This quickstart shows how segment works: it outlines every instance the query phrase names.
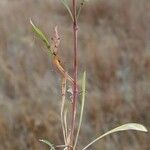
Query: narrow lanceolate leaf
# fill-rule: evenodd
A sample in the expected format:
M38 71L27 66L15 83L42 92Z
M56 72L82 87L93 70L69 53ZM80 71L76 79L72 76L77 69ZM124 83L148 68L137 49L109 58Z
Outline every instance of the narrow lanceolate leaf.
M50 143L50 142L46 140L41 139L38 141L42 142L47 145L52 149L49 150L55 150L54 145Z
M32 25L33 30L38 37L44 42L49 51L48 52L52 53L52 51L50 49L50 42L49 44L48 40L42 31L36 26L34 24L31 19L30 22L31 26Z
M99 140L108 135L116 132L128 130L134 130L138 131L147 132L146 126L145 128L143 125L135 123L129 123L125 124L111 130L100 136L91 142L81 150L85 150L86 149Z
M67 0L60 0L67 10L68 11L71 18L73 21L73 15L66 1Z
M83 115L85 100L86 86L86 72L83 73L82 84L82 94L81 105L80 116L79 121L79 125L77 131L77 133L74 145L73 150L75 150L78 140L79 132L80 132L81 124L83 119Z

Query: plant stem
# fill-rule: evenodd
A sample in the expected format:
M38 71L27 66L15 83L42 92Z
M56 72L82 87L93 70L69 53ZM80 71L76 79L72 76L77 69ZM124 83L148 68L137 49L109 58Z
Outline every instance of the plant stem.
M76 0L72 0L73 14L73 43L74 51L73 58L74 56L73 72L74 83L73 84L73 96L72 111L71 129L70 145L71 144L72 146L74 142L74 138L75 124L76 119L77 103L77 33L78 29L76 15L76 5L77 1Z

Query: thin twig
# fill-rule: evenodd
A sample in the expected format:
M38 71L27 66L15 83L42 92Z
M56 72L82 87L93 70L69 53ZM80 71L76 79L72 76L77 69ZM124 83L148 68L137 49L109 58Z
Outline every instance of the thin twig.
M62 80L62 97L61 110L61 122L63 133L65 143L66 145L66 140L67 134L66 136L66 131L64 123L64 110L66 95L66 80L65 76Z
M67 119L67 110L68 109L64 110L64 119L63 117L64 121L64 125L66 136L66 138L68 134L68 130Z
M82 91L81 106L80 115L79 119L79 123L76 136L74 145L73 150L77 149L76 148L77 143L78 141L79 133L81 128L81 124L83 119L83 113L85 100L86 86L86 72L84 72L82 80Z
M79 17L82 9L86 1L87 0L82 0L80 3L79 10L78 8L77 15L77 21Z

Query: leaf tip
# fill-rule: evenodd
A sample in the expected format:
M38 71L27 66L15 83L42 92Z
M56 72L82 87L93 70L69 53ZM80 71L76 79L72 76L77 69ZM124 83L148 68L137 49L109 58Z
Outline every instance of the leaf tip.
M141 125L141 131L146 132L148 132L148 129L143 125Z
M30 19L30 23L34 28L35 26L31 18Z
M136 123L130 123L126 125L130 126L128 127L131 129L144 132L148 132L148 130L144 125Z

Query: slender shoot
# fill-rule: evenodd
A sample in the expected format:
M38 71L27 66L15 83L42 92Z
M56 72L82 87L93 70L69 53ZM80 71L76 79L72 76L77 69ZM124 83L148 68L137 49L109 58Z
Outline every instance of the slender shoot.
M60 0L67 10L73 22L73 15L66 1L67 0Z
M86 72L84 72L82 80L82 93L81 106L80 114L79 123L77 131L77 135L76 136L74 145L73 150L75 150L78 140L79 134L81 128L81 124L83 119L83 115L85 100L86 86Z

